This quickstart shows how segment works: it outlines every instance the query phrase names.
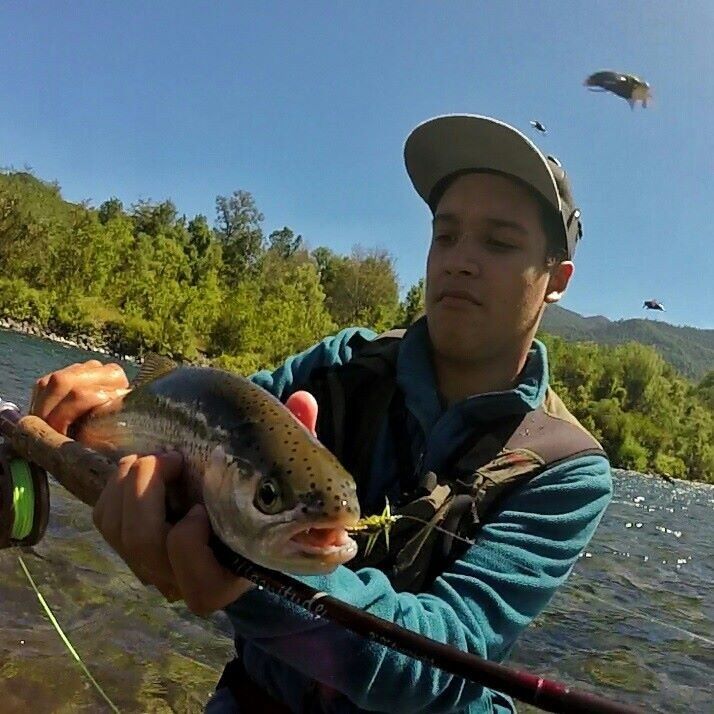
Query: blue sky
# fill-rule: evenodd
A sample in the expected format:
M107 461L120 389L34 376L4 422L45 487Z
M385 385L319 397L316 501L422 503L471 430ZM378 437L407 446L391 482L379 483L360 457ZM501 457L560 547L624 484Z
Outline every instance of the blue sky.
M429 212L414 192L403 168L402 147L409 130L423 120L438 114L464 112L493 115L529 133L544 151L559 156L568 170L584 218L585 236L577 254L576 275L562 305L586 315L602 314L612 319L643 317L708 328L714 327L714 86L711 44L714 33L714 4L706 0L679 2L333 2L4 2L0 8L0 165L21 168L28 164L40 178L58 181L67 200L91 199L95 206L114 194L128 205L141 198L172 199L182 213L214 215L214 197L240 189L251 191L265 217L265 233L288 224L314 247L322 244L346 254L355 243L386 248L394 255L403 290L423 275L429 232ZM581 83L590 72L605 68L630 71L653 84L654 106L633 111L618 97L588 92ZM656 315L641 309L644 298L660 298L668 312ZM539 118L550 130L546 137L535 136L527 123Z

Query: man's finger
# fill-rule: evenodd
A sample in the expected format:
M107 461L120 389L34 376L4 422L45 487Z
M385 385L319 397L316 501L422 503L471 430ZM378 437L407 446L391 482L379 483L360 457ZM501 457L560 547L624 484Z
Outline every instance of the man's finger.
M169 557L178 586L189 609L196 614L205 616L230 604L254 586L250 581L234 575L218 563L208 543L211 533L210 523L205 508L197 504L169 533L167 544Z
M134 454L120 459L117 468L109 478L100 495L93 509L93 521L100 533L113 549L120 553L121 545L121 530L123 503L122 482L126 477L133 465L140 458Z
M122 558L129 569L141 584L145 586L152 586L159 590L169 602L174 602L181 598L176 581L172 574L161 577L153 570L145 567L143 563L131 563L123 553L117 551Z
M313 436L316 436L316 427L318 412L318 405L314 396L303 389L292 394L286 401L286 406L291 412L307 429Z
M39 392L47 389L51 376L60 372L68 374L88 366L92 367L101 366L101 363L97 360L91 360L84 363L75 363L68 365L60 370L44 375L35 381L30 402L30 413L35 414L33 408Z
M162 583L155 586L169 603L173 603L183 599L180 591L174 580L174 583Z
M113 363L103 365L94 359L82 364L74 364L44 376L37 380L33 392L30 413L45 419L59 403L66 397L70 390L100 385L106 389L128 388L128 381L124 372L120 365Z
M165 502L166 498L166 484L180 476L183 462L181 455L176 452L159 456L147 456L137 460L130 469L123 483L123 516L121 526L121 542L125 557L130 562L141 563L142 571L148 573L150 582L156 583L160 580L174 579L166 548L166 538L170 527L166 522Z
M72 373L77 365L71 365L63 369L53 372L38 379L35 384L30 405L30 413L44 419L67 394L73 387Z
M78 387L74 386L44 419L50 426L60 433L66 434L70 425L80 417L100 405L105 404L128 392L128 390L122 390L91 387Z

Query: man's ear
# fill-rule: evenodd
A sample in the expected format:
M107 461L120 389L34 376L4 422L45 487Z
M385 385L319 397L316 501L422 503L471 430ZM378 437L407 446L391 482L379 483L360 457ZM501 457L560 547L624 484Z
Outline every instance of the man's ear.
M571 261L562 261L552 266L544 302L549 304L559 301L564 293L574 272L574 263Z

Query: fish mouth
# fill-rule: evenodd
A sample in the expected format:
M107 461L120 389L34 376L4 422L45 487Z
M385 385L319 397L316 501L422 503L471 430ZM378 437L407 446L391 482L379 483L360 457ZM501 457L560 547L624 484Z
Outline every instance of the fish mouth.
M308 524L301 524L292 529L287 535L286 545L288 550L294 555L316 560L327 565L338 565L348 561L357 554L357 544L349 535L346 529L344 521L334 520Z

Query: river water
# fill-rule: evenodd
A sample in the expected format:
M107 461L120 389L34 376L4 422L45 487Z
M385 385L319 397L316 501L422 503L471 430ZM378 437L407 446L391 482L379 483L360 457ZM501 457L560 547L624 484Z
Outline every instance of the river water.
M615 496L598 530L567 583L519 641L508 663L656 712L714 712L714 534L714 486L680 482L673 483L621 471L615 472ZM34 553L0 550L0 709L3 713L90 712L111 711L73 659L48 620L18 561L21 554L42 594L91 673L121 712L200 712L231 652L230 633L222 616L199 620L179 604L168 605L156 591L144 589L93 529L90 509L66 493L59 485L51 484L52 512L47 534ZM41 374L90 357L107 358L35 338L0 330L0 396L27 408L32 382ZM534 708L519 706L520 712L536 712Z

